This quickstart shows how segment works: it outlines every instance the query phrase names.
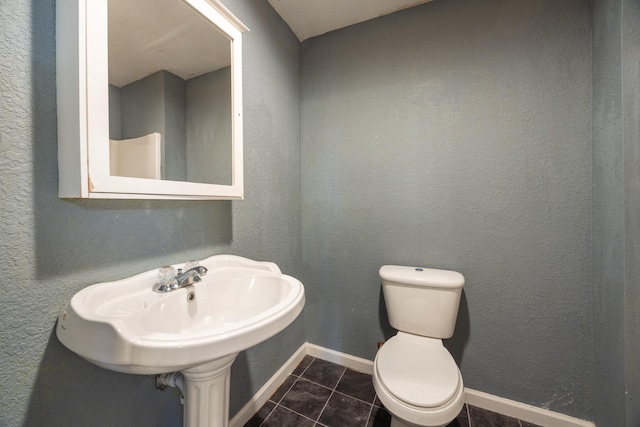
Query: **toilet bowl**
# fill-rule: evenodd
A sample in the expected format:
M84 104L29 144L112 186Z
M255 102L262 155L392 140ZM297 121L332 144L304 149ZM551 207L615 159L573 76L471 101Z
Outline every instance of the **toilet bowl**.
M464 404L464 387L460 372L453 358L443 345L441 340L413 335L400 332L384 344L377 354L374 363L373 383L379 399L393 417L391 427L422 426L436 427L445 426L459 414Z
M448 425L462 410L464 403L464 388L461 374L452 356L444 346L442 340L453 335L464 278L461 274L453 271L401 266L384 266L379 270L390 324L399 331L380 348L374 361L373 383L379 399L392 416L391 427L439 427Z

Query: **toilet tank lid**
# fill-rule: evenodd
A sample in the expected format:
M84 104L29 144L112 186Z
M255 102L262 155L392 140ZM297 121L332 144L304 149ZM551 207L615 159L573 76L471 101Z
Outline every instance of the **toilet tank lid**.
M457 272L449 270L445 270L421 267L385 265L379 269L379 275L383 280L417 286L451 288L451 289L462 288L465 282L464 276Z

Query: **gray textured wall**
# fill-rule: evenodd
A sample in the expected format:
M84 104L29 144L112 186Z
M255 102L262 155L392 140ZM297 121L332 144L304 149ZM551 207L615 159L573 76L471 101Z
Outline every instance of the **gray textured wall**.
M447 344L459 361L466 386L578 417L590 418L593 373L591 252L591 4L584 0L488 1L440 0L303 42L302 145L304 281L307 285L306 332L309 341L372 360L378 340L390 336L377 273L382 264L420 265L461 271L467 280L455 335Z
M624 340L625 362L624 366L625 380L626 426L640 426L640 4L634 0L623 0L622 26L622 79L624 150L624 246L625 250L624 281Z
M594 2L593 61L593 240L594 320L594 382L596 392L594 398L594 421L600 426L640 426L640 344L638 337L640 329L640 270L640 191L640 44L640 8L635 0L600 0Z
M182 410L176 392L157 393L148 377L112 373L87 363L63 347L54 335L54 324L59 311L74 293L92 283L121 278L164 264L221 253L230 253L277 262L286 273L301 277L300 208L299 43L266 3L249 0L226 0L224 4L252 29L244 39L245 68L244 72L246 200L237 202L123 201L77 201L57 199L57 169L55 55L55 0L0 2L0 266L0 324L0 426L182 426ZM266 343L240 355L232 371L231 414L235 413L304 341L304 323L302 319Z
M120 89L110 85L110 135L121 135L115 139L135 138L159 131L162 137L162 179L221 184L231 184L231 85L230 66L186 81L168 71L160 71L125 86Z
M640 200L638 154L640 12L633 0L593 0L538 0L528 2L449 0L436 2L304 42L301 64L299 43L265 1L225 0L225 4L252 30L244 36L245 170L246 200L238 202L118 201L71 201L57 199L54 0L0 2L0 265L4 266L0 281L0 426L83 425L182 425L177 393L156 393L146 377L111 373L86 363L60 345L53 332L58 311L75 292L91 283L120 278L167 263L227 252L277 262L284 271L304 280L308 297L305 315L285 332L239 356L232 372L231 414L237 411L304 340L372 359L376 341L393 333L387 322L377 272L380 264L418 264L460 270L467 279L455 336L448 343L470 387L587 419L593 417L599 426L638 426L640 385L638 253Z
M186 114L186 141L187 175L188 181L232 185L232 144L231 83L231 67L226 67L191 79L186 84L187 93Z
M622 0L600 0L594 2L593 57L593 223L594 343L594 386L595 392L594 420L598 425L625 426L624 333L624 182L624 174L621 66L621 34Z
M123 139L140 137L153 132L160 132L165 138L165 106L167 94L165 92L165 71L159 71L120 88L121 110L121 122Z
M135 138L157 132L161 133L162 149L162 179L182 181L187 180L187 172L186 99L186 82L179 77L165 71L159 71L153 74L124 86L120 90L120 120L122 128L122 139ZM113 102L110 98L110 110ZM110 117L110 127L112 122Z
M186 82L179 77L167 71L163 71L162 76L163 80L164 108L163 112L164 116L164 130L163 137L165 140L163 144L162 163L164 170L163 179L178 180L188 180L187 150L186 109L187 100L186 97Z

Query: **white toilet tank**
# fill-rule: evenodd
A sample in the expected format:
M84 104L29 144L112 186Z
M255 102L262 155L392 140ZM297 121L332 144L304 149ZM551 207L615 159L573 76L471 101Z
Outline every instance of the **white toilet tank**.
M465 280L463 275L455 271L403 266L385 265L380 268L379 273L381 278L385 302L390 323L397 330L423 336L442 339L450 338L454 332L461 294Z

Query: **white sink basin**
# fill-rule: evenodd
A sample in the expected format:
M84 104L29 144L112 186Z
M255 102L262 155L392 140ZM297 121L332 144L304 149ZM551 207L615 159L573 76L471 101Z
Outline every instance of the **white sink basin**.
M166 293L157 293L152 290L157 280L157 270L153 270L122 280L92 285L75 294L59 316L56 335L66 347L92 363L113 371L137 374L157 374L186 370L245 350L271 337L285 328L299 315L305 303L304 288L299 280L281 273L276 263L258 262L232 255L217 255L199 262L209 270L199 283Z

